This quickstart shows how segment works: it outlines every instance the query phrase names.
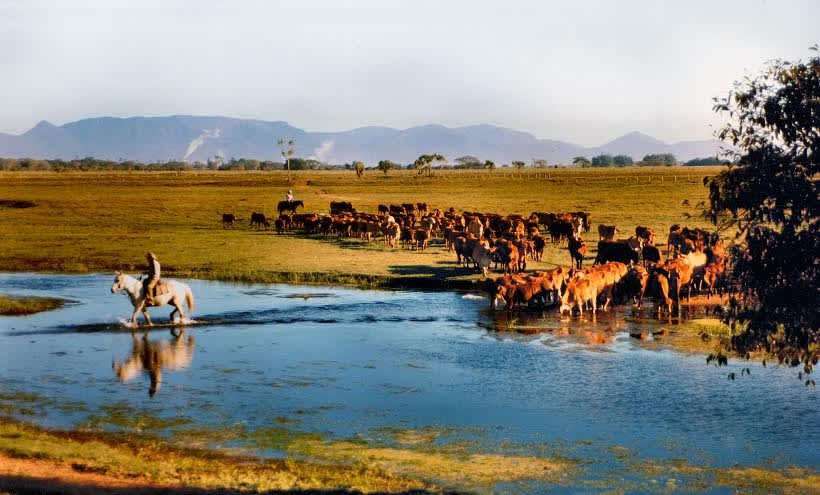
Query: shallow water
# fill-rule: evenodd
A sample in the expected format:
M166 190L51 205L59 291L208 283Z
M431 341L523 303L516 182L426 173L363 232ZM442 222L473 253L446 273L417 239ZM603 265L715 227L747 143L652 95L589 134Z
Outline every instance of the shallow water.
M248 429L288 424L335 439L366 435L385 427L414 429L431 426L449 429L486 452L514 444L518 452L568 451L583 458L613 447L625 447L642 459L683 459L706 466L804 466L816 469L820 462L820 416L816 389L805 388L793 369L730 361L729 367L708 366L704 357L648 348L628 333L665 326L621 309L590 322L561 321L554 313L515 318L534 333L498 332L507 324L488 315L486 298L447 292L390 292L280 285L241 285L189 280L196 298L195 323L175 339L167 327L150 331L147 347L140 332L135 339L118 321L129 318L131 307L126 297L109 293L113 277L24 274L1 274L0 293L65 297L76 301L59 310L25 317L0 317L0 393L28 392L53 399L52 404L82 404L77 407L49 407L35 420L47 426L72 427L85 424L113 406L146 412L156 418L189 420L195 426L219 428L238 425ZM139 363L148 348L165 364L152 398L150 373ZM134 375L120 383L112 363L124 365ZM155 321L166 321L170 309L151 310ZM116 422L102 422L103 427L117 429ZM727 380L728 372L736 372L738 380Z

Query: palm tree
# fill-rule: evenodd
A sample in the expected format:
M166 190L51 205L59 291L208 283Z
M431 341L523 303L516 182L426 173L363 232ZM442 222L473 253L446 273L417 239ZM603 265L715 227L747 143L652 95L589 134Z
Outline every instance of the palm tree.
M277 145L279 146L281 151L281 155L285 160L287 171L287 178L289 184L291 180L289 161L295 154L295 141L291 139L286 140L280 137L277 141Z

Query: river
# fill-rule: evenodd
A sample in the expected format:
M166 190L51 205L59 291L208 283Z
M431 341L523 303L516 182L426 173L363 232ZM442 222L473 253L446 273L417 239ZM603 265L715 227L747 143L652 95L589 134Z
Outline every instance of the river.
M0 391L8 402L21 392L48 398L50 404L31 417L45 427L74 428L93 424L106 429L133 427L110 419L112 409L132 412L212 430L238 425L248 430L277 425L293 425L301 431L320 433L325 440L370 437L389 429L415 430L436 428L478 450L496 452L511 446L519 453L568 452L590 464L584 476L593 478L611 466L595 457L614 448L627 449L636 459L678 459L715 468L731 466L807 467L815 470L820 463L820 421L817 392L796 378L796 369L731 360L725 368L705 364L705 358L650 346L628 336L648 324L619 312L599 316L595 323L559 320L553 313L542 318L544 331L521 333L501 331L487 309L487 300L475 295L450 292L382 291L282 285L246 285L188 280L196 297L195 323L175 338L167 327L134 334L119 322L131 315L127 297L110 293L113 275L0 274L0 293L64 297L74 301L59 310L23 317L0 317ZM140 361L146 347L162 358L161 377L153 376ZM593 345L575 332L556 332L558 328L587 329L610 336ZM279 448L259 448L261 455L288 455ZM170 309L152 310L155 321L165 321ZM124 375L118 379L115 363ZM157 434L169 434L159 425Z

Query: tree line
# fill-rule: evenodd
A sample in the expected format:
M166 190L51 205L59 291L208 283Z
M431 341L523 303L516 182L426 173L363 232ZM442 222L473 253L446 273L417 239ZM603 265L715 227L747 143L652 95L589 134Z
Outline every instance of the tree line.
M646 154L641 161L635 162L631 156L621 154L617 155L603 154L595 155L590 159L586 157L582 156L575 157L572 162L574 166L579 166L583 168L592 167L621 167L637 165L638 166L671 166L676 165L697 166L720 165L728 164L730 161L721 159L716 156L692 159L685 162L679 162L674 154L664 153L660 154Z
M226 160L220 157L214 157L205 162L188 162L177 160L162 162L142 162L131 160L109 160L85 157L70 160L56 159L10 158L0 158L0 171L137 171L141 170L170 171L200 170L261 171L286 169L286 164L282 162L241 158L233 158ZM369 167L387 174L391 170L420 170L425 173L434 168L473 169L481 169L512 168L516 169L558 167L558 165L549 165L545 159L533 159L528 163L522 160L515 160L508 164L497 165L493 160L484 160L468 155L456 158L450 165L445 157L437 154L422 155L412 163L404 164L382 159L376 167ZM573 165L583 167L618 167L636 165L672 165L677 163L673 155L646 155L642 161L635 163L631 156L602 154L595 156L590 160L585 157L577 157L572 161ZM286 157L290 170L354 170L360 176L368 169L362 161L336 165L309 158ZM692 166L728 164L727 160L721 160L716 157L691 159L684 164Z

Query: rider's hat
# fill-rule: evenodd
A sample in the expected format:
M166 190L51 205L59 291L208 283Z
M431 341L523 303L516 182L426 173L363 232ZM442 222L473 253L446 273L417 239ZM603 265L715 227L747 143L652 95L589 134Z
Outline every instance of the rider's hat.
M292 190L288 190L288 193L292 193Z
M154 253L152 252L147 252L146 255L146 257L153 259L156 259L156 257Z

